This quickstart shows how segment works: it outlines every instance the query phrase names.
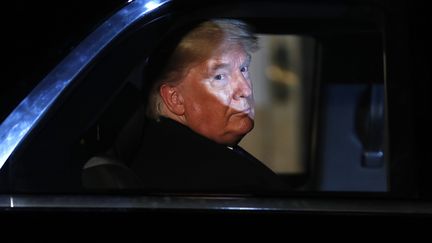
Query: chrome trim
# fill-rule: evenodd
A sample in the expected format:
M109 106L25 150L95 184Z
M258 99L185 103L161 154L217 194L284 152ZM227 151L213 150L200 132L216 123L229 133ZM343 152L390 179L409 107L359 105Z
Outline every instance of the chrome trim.
M196 210L223 211L247 211L290 212L299 213L303 212L312 213L349 213L387 214L410 215L427 215L432 216L432 203L428 202L403 200L356 198L335 199L329 198L303 198L299 197L287 198L244 197L238 196L129 196L107 196L103 195L75 196L71 196L67 195L63 196L40 196L14 195L14 208L53 209L75 210L79 209L86 210L90 209L95 210L144 210L148 209L155 210Z
M50 108L57 98L81 71L118 35L128 27L149 13L171 0L136 0L130 2L106 21L91 34L46 76L35 88L14 110L4 121L0 126L0 169L19 144L36 125L38 122Z
M10 206L14 204L10 204L14 201L10 201L12 200L10 196L8 195L2 194L4 195L0 194L0 208L12 207ZM1 219L1 215L0 217Z

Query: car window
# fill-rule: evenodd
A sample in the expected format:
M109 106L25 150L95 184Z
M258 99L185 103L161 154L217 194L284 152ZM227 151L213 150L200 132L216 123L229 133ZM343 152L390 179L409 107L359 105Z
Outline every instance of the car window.
M95 125L96 129L101 129L95 121L100 119L116 97L128 88L134 92L139 91L135 85L128 82L127 77L139 63L145 61L151 50L167 23L163 17L159 20L145 26L139 26L140 32L132 28L129 38L115 41L105 49L89 68L80 75L61 97L55 110L48 114L48 118L40 122L26 142L19 146L23 146L8 163L12 188L17 191L40 192L82 192L81 177L82 169L87 158L86 150L79 149L83 146L92 145L91 141L86 140L83 134ZM127 108L122 107L122 114L115 114L115 119L127 118ZM101 136L106 143L112 142L105 139L110 136L102 126ZM92 147L91 153L96 154L104 147L98 144ZM133 104L122 103L131 109L134 109ZM111 120L110 125L123 121Z
M387 191L387 170L384 153L385 129L384 83L381 39L379 33L348 34L336 33L328 36L312 35L261 35L261 49L253 59L252 73L253 72L257 111L257 124L254 130L242 141L243 145L274 170L291 183L305 190L332 191Z
M257 104L256 129L243 140L242 145L292 186L291 190L308 192L321 191L336 191L387 192L388 171L386 157L386 133L383 51L379 20L341 28L334 20L323 23L318 30L309 22L299 24L291 19L262 17L239 16L255 27L262 47L253 57L252 74ZM91 159L116 153L127 162L143 135L141 131L143 102L148 92L145 79L146 63L164 32L179 18L186 23L194 21L182 16L169 16L141 26L135 26L107 47L77 79L37 128L8 163L12 190L24 192L89 192L87 183L95 183L83 172L102 163L115 164L108 161ZM128 163L121 165L122 176L132 180L127 171ZM132 189L125 185L124 190Z
M6 3L5 8L9 9L14 12L14 16L20 21L7 26L5 35L9 36L6 40L9 45L7 57L9 61L5 70L8 78L8 82L2 82L0 90L0 103L2 104L0 112L0 121L3 121L6 117L27 94L75 47L110 15L124 5L124 1L114 1L88 3L85 1L76 1L63 5L54 5L50 3L44 2L35 3L35 2L24 3L20 2L12 2Z

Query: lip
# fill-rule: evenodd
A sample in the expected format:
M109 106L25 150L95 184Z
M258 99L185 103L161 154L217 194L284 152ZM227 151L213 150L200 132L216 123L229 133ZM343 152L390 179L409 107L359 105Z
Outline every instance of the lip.
M243 114L247 114L251 113L251 108L246 109L242 110L236 112L236 114L240 114L239 115Z
M246 109L240 112L245 113L250 113L251 112L251 108L247 108L249 109Z

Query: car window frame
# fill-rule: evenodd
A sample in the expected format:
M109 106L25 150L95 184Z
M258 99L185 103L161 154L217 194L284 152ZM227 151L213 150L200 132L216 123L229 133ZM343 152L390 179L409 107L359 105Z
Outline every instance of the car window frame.
M377 195L379 195L379 194L367 194L367 193L366 194L362 194L367 196L371 196L375 198ZM359 194L356 194L352 196L357 197L359 195L361 196L360 194L362 193ZM286 209L289 208L289 206L286 207L285 206L281 207ZM350 211L354 209L350 209L348 211ZM253 207L250 207L251 210ZM278 208L279 211L281 208ZM229 14L227 16L229 16ZM328 193L327 195L329 195ZM22 197L23 199L24 197ZM196 205L194 207L196 207ZM217 208L219 208L218 206ZM356 210L354 210L355 212ZM346 196L346 194L345 195ZM216 10L215 10L216 11ZM157 200L156 201L157 201ZM49 203L48 204L49 204ZM197 204L198 204L198 203ZM238 205L238 204L237 205ZM347 204L348 205L348 204ZM199 205L198 206L199 206ZM271 207L270 207L271 208ZM276 208L277 208L277 207ZM336 210L336 209L335 209ZM366 210L366 209L365 209ZM361 210L360 210L361 211ZM384 210L385 211L385 210ZM408 211L408 210L407 211ZM427 211L427 210L426 211Z

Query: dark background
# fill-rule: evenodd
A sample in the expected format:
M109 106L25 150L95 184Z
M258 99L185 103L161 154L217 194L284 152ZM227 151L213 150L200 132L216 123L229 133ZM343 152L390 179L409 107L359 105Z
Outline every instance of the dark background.
M33 89L35 85L43 79L53 67L65 57L86 35L90 33L112 13L124 5L128 1L124 0L91 1L77 0L75 1L15 1L2 6L7 9L8 15L2 15L2 21L5 26L5 31L3 35L5 59L2 63L6 65L0 85L0 122L4 120L11 110Z

